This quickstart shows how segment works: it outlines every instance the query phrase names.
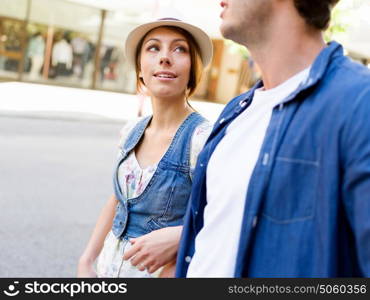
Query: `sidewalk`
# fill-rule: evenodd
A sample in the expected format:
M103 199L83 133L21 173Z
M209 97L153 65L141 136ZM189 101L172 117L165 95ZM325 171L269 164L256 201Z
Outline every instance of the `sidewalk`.
M10 116L61 119L105 121L119 122L136 119L138 114L140 103L139 97L135 95L83 89L52 86L46 85L17 82L0 83L0 116ZM192 106L212 122L216 120L224 105L214 103L198 101L191 101ZM144 105L144 115L151 114L151 109L150 100L145 98Z

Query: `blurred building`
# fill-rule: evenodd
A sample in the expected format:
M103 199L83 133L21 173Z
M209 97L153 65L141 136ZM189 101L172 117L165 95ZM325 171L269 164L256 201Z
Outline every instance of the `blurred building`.
M212 38L214 46L214 57L211 66L207 68L194 98L224 103L236 95L248 89L258 78L258 70L242 49L222 39L218 30L220 9L218 0L189 0L185 1L169 0L8 0L1 0L0 13L0 81L14 80L128 93L136 93L135 72L127 67L123 50L124 41L129 31L137 25L155 18L165 9L182 12L184 20L189 21L205 29ZM357 59L365 64L369 64L370 52L356 51L356 47L349 52ZM362 44L363 49L370 48L370 44ZM351 46L354 41L347 41Z
M175 1L142 0L128 1L106 0L102 1L66 0L2 0L0 8L0 80L4 81L11 80L113 91L131 93L136 93L135 72L127 67L123 50L124 41L129 31L140 23L152 20L163 7L172 7ZM237 51L230 51L220 35L207 31L212 36L215 49L215 56L212 64L205 72L195 98L220 102L225 102L253 83L253 75L248 63L241 53ZM219 7L215 0L215 19L218 19ZM199 7L198 13L202 13L208 9ZM215 23L213 31L218 32L218 27ZM182 10L181 6L176 10Z

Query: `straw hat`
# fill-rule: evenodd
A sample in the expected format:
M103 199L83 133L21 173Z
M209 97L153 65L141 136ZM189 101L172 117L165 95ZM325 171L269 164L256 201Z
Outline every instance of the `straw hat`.
M125 47L125 51L128 64L135 69L136 61L136 54L137 48L142 38L150 31L158 27L165 26L171 26L180 28L186 31L191 34L198 45L200 49L200 54L202 62L205 68L209 64L212 58L213 52L213 48L212 43L208 35L204 31L197 27L188 23L182 21L178 19L172 18L163 18L156 21L143 24L138 26L131 31L128 36L126 40Z

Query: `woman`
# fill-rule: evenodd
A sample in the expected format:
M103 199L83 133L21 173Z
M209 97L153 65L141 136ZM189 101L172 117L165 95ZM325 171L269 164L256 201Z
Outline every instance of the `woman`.
M125 127L116 168L114 175L115 194L104 207L86 248L79 261L78 276L85 277L93 276L104 277L135 277L168 276L172 274L175 263L177 248L181 233L182 223L191 189L191 173L198 155L210 132L211 125L191 107L187 100L194 92L199 81L202 68L208 64L212 56L212 44L209 38L201 29L176 19L168 18L138 26L130 33L126 41L126 54L128 62L136 68L138 90L145 88L152 101L153 115L143 119L133 126ZM93 266L98 256L96 272Z

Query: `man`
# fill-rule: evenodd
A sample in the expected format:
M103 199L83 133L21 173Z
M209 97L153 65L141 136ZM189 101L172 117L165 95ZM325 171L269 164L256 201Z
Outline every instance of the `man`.
M229 102L219 118L199 158L193 182L193 188L179 248L176 277L313 277L370 276L370 70L344 57L342 46L334 42L325 45L321 32L328 26L331 9L339 0L226 0L221 3L223 9L221 31L224 36L246 46L261 70L263 80L250 90Z

